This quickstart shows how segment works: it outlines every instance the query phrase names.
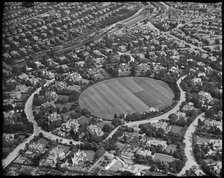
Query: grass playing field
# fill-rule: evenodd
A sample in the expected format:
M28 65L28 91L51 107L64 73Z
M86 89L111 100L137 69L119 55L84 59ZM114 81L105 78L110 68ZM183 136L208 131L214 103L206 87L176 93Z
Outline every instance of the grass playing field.
M103 81L91 86L81 93L79 100L80 107L88 109L93 115L107 119L112 120L115 113L120 114L132 113L137 112L142 113L148 111L150 107L161 109L171 104L174 96L173 92L165 82L157 80L151 78L141 77L124 77L120 78L116 78Z

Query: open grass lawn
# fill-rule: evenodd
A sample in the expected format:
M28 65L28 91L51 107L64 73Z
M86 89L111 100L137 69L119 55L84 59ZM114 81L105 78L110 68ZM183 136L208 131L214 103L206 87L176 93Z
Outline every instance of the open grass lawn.
M81 125L82 124L87 123L88 124L90 122L91 118L83 116L77 119L79 124Z
M117 172L121 167L122 169L123 165L120 161L116 161L115 163L111 165L111 166L108 170L115 172Z
M197 144L201 144L208 143L211 139L205 137L201 137L197 136L196 138L197 142L196 140Z
M67 154L69 152L70 148L71 147L67 146L59 144L58 146L59 150L60 148L63 149L64 153Z
M181 130L184 128L179 126L173 125L171 125L171 127L170 131L176 134L181 133Z
M177 159L173 157L168 155L157 153L156 153L154 157L154 160L160 160L162 163L162 161L165 162L172 162Z
M103 81L96 84L88 88L80 95L79 102L81 108L85 108L89 110L92 114L105 119L112 120L115 113L120 114L132 113L137 112L142 113L148 111L150 107L161 109L171 104L174 96L173 92L165 82L157 80L151 78L141 77L124 77L120 78L116 78Z
M95 152L92 150L84 150L85 154L86 152L87 158L89 161L93 161L94 160Z
M58 95L58 100L62 100L66 102L68 102L69 98L69 96L67 95Z
M172 153L173 152L177 150L177 146L173 144L171 144L167 146L166 149L169 153L172 149Z
M38 139L36 143L37 145L40 144L44 146L46 146L47 145L49 141L44 138L39 138L41 139Z
M115 127L111 124L111 121L105 121L101 122L95 123L97 124L95 125L102 129L106 123L107 124L111 125L111 127Z
M22 163L26 162L27 158L21 155L16 159L15 159L13 163L24 164Z

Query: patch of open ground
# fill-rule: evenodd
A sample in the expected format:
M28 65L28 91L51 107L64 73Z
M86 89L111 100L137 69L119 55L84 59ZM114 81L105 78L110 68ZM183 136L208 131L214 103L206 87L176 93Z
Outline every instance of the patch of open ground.
M114 119L114 113L121 114L132 113L137 112L141 113L146 112L152 107L159 109L163 108L171 104L174 96L173 92L165 82L157 80L151 78L141 77L122 77L120 78L115 78L103 81L89 87L80 95L79 102L81 108L85 108L89 110L92 114L105 119L110 120Z

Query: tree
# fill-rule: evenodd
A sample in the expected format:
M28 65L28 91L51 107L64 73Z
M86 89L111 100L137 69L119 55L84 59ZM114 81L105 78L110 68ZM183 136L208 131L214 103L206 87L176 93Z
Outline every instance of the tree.
M155 164L152 164L150 170L150 171L154 172L152 171L156 171L157 168Z
M199 117L198 122L198 124L199 126L203 126L204 124L204 123Z
M117 118L113 119L111 124L112 124L116 127L122 124L122 120Z
M178 116L174 113L173 113L168 116L168 117L172 123L174 123L178 120Z
M193 117L193 118L197 116L198 112L194 109L191 110L186 113L187 118L188 117Z
M153 155L156 153L156 148L154 146L150 148L152 156Z
M176 160L174 161L175 163L175 168L177 172L180 172L184 166L184 162L180 160Z
M40 138L43 137L43 133L39 133L39 136Z
M206 118L213 118L215 114L215 110L212 108L214 107L211 108L206 111L205 110L205 114Z
M109 132L110 133L113 129L113 127L109 124L105 124L102 129L104 132Z
M163 146L161 145L157 145L156 148L156 152L158 153L162 153L163 151Z
M31 160L34 166L39 166L39 162L42 156L41 154L36 154Z
M69 117L72 119L76 119L80 116L77 112L73 111L69 114Z
M13 106L10 104L6 105L3 105L3 111L8 111L13 110ZM4 99L4 96L3 97Z
M136 72L137 65L136 62L131 61L130 63L131 69L130 70L131 74L129 75L134 76L135 76Z
M187 119L187 126L188 126L193 122L194 118L190 117Z
M22 150L21 148L19 151L19 154L23 154L24 152L23 148Z
M42 90L41 89L39 95L43 95L41 96L45 95L45 92Z
M139 127L143 133L146 133L148 129L147 124L140 124Z
M201 168L204 172L206 175L213 177L213 176L216 177L218 176L216 175L215 175L214 171L210 169L208 165L203 161L202 160Z
M187 120L186 122L185 117L181 116L180 116L178 121L177 121L179 126L185 126L187 124Z
M145 54L145 58L150 59L149 53L148 50Z
M157 137L162 138L164 137L165 133L164 129L160 128L158 128L157 133L156 132Z
M178 151L180 150L175 150L173 156L176 158L181 159L181 157L182 157L180 152Z
M86 130L88 126L88 124L86 123L82 123L84 124L80 124L79 131L80 133L85 132L87 133Z
M136 175L128 171L122 171L120 175L123 176L134 176Z
M75 141L79 141L79 136L80 136L79 132L75 132L73 136L73 138Z
M62 110L62 113L64 113L68 112L68 109L65 105Z
M164 170L163 168L165 174L168 174L169 168L168 170L168 165L166 163L164 166Z
M104 147L100 147L96 152L95 156L94 157L95 161L96 160L102 156L105 152L105 151Z
M87 108L83 108L82 110L81 108L81 115L86 116L91 115L91 112L86 109Z

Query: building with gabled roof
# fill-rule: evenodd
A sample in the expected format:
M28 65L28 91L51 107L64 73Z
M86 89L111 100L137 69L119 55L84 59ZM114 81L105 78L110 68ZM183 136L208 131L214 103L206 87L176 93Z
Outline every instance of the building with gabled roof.
M89 128L87 129L91 132L90 133L94 135L94 134L98 136L103 136L104 133L101 128L96 126L97 125L91 125L87 127Z
M73 166L79 164L81 162L89 160L87 158L87 157L86 153L84 151L80 151L80 148L75 154L74 152L74 156L71 158Z
M126 76L130 75L131 72L130 69L129 65L125 63L123 63L119 65L118 72L118 76Z

